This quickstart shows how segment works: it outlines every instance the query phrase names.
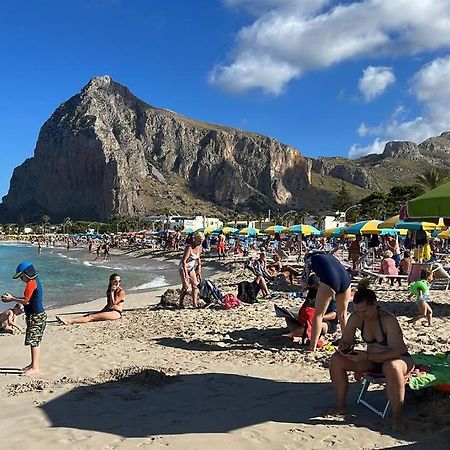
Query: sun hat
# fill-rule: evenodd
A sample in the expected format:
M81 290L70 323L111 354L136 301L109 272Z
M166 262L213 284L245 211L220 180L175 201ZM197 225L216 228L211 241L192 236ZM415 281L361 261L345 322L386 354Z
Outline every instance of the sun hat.
M22 274L27 276L29 279L33 279L37 277L38 275L32 263L33 262L23 262L18 265L16 269L16 273L13 277L13 279L15 279L19 278Z

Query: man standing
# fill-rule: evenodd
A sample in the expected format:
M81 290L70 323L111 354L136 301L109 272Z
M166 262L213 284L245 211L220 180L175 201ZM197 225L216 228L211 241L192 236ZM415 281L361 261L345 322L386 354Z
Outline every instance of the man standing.
M9 302L16 301L24 306L27 326L26 329L25 346L30 346L31 352L31 363L27 366L23 368L24 375L32 375L39 372L40 349L40 345L46 325L47 316L43 304L42 287L36 270L31 262L23 262L17 266L16 273L13 278L17 279L19 278L26 284L23 297L16 297L9 293L2 294L2 302Z

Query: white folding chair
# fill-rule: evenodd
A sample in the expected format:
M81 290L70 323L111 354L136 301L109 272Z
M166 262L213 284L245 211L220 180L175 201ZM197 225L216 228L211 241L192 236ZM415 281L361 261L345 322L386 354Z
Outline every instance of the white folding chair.
M384 375L380 374L380 375L366 373L363 375L362 382L362 387L360 393L358 397L357 402L362 404L382 418L386 416L391 402L387 399L386 403L383 409L379 409L368 401L369 387L371 383L376 384L380 384L385 385L385 380Z

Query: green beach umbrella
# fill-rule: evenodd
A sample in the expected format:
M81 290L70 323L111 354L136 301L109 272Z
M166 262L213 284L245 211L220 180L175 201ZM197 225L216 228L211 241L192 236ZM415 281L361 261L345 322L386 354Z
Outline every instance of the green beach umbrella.
M413 218L417 217L424 218L435 219L441 217L450 218L450 183L446 183L418 197L407 202L406 209L408 217Z

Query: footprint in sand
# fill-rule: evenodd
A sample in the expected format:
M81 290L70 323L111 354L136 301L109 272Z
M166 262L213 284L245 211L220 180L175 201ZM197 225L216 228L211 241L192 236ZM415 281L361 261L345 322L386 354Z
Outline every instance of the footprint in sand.
M324 446L328 446L329 447L334 446L337 444L342 444L342 440L338 439L336 435L330 435L326 437L321 441Z
M269 443L270 441L266 438L262 436L259 432L255 431L246 431L242 433L242 437L256 443L261 444Z

